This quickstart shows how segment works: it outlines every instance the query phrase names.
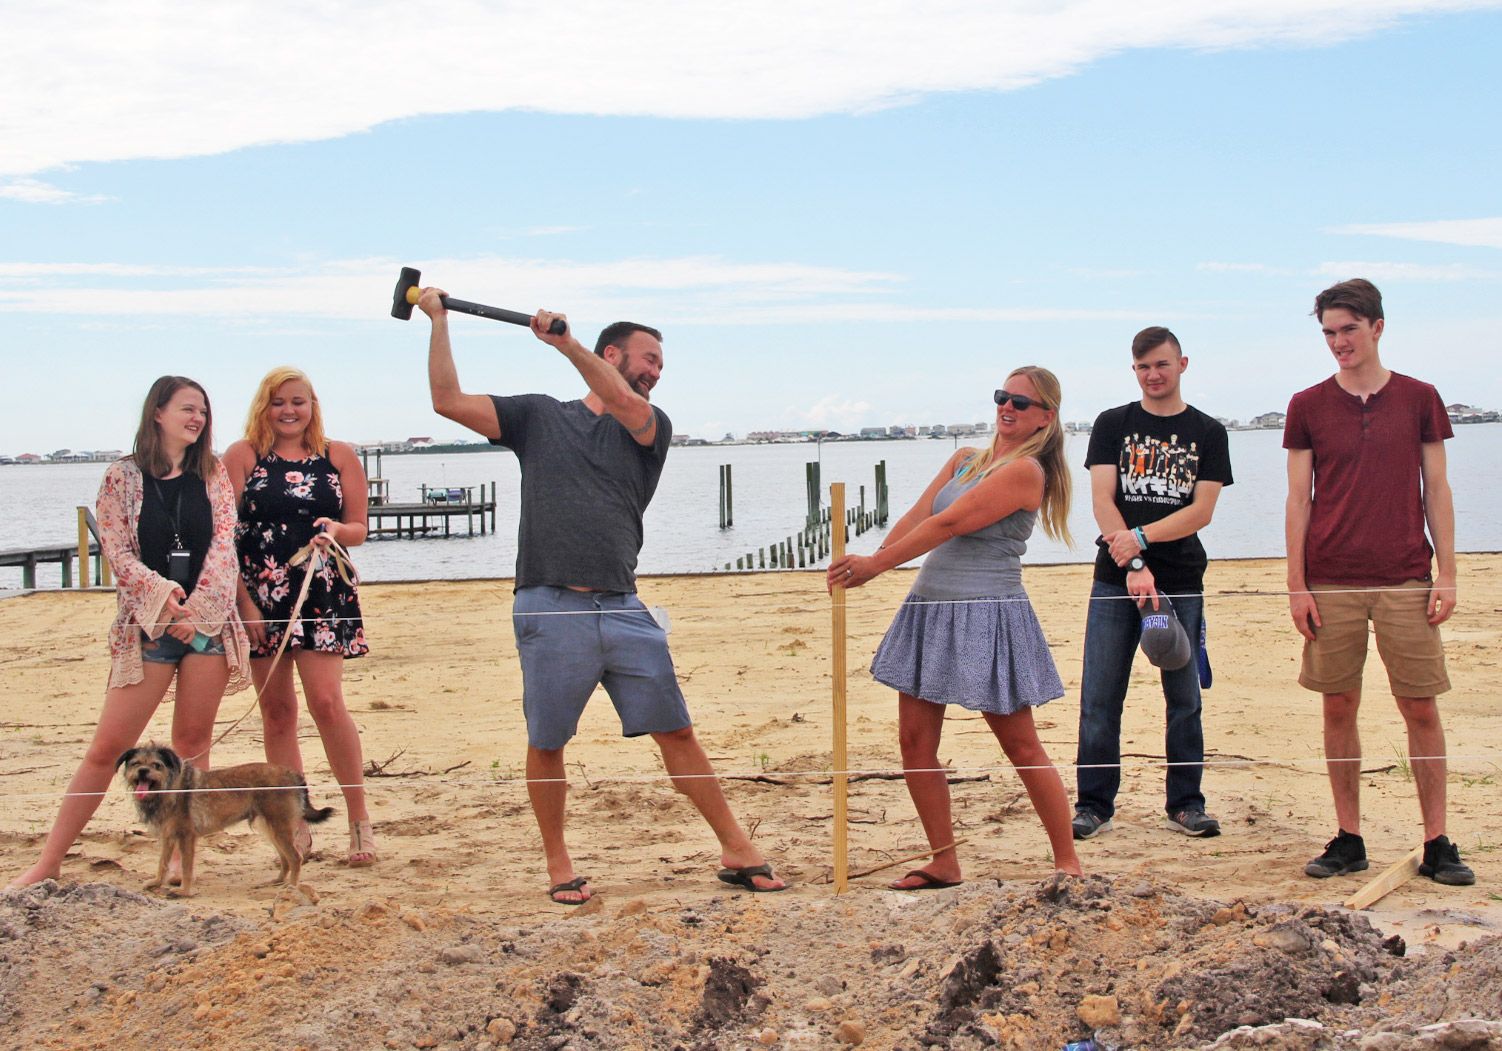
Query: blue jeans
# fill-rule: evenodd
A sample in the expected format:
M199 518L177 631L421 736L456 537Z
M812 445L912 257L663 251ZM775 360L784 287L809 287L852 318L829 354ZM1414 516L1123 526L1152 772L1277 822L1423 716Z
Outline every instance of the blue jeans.
M1121 718L1131 670L1141 633L1141 615L1124 587L1094 581L1085 634L1079 731L1076 810L1087 810L1104 820L1112 817L1121 781L1120 760ZM1166 810L1170 815L1184 809L1205 809L1201 781L1204 752L1201 718L1201 693L1196 660L1191 659L1183 669L1160 672L1166 708L1165 752L1169 763L1166 774ZM1173 597L1174 610L1197 653L1203 609L1202 595Z

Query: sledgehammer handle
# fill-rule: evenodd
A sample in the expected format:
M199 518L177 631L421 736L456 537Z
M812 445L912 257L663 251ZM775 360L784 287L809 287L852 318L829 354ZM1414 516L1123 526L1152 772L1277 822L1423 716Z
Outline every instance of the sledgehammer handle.
M501 321L529 328L533 316L524 313L463 300L447 296L440 296L440 300L447 310ZM550 334L561 335L567 331L567 324L561 319L555 319L549 329Z

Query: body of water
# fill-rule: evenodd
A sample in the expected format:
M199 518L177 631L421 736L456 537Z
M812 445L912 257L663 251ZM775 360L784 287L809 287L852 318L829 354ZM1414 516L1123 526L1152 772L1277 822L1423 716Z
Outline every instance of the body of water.
M638 566L641 573L705 573L796 532L805 519L804 463L820 460L826 501L830 482L845 481L849 506L857 504L861 484L866 486L868 508L874 505L874 467L886 460L893 523L911 505L954 449L953 440L922 440L677 448L670 453L656 497L646 516L646 540ZM497 533L485 536L371 541L354 552L364 578L371 581L512 576L515 562L519 473L516 458L506 450L475 453L384 456L381 464L393 501L417 501L421 485L452 487L498 483ZM1222 493L1212 525L1201 535L1212 558L1282 557L1286 462L1279 431L1235 431L1229 437L1236 484ZM76 505L92 505L105 464L0 466L0 549L76 541ZM1502 488L1487 482L1502 459L1502 423L1461 426L1447 446L1449 477L1455 494L1457 546L1460 551L1502 551ZM1078 434L1069 438L1068 457L1074 467L1073 550L1036 532L1024 560L1032 563L1092 561L1096 529L1090 510L1088 475L1082 466L1088 437ZM718 529L718 465L733 466L735 525ZM866 554L881 541L879 528L851 541L850 551ZM0 568L0 588L20 587L20 568ZM58 566L39 569L40 586L58 586Z

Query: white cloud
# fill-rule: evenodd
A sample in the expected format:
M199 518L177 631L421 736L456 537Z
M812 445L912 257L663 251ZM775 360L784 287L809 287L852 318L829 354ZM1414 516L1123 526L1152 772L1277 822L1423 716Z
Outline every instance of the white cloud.
M1275 267L1267 264L1254 262L1237 262L1206 261L1196 264L1196 269L1203 272L1240 274L1245 273L1271 275L1285 275L1299 273L1299 271L1281 267Z
M1080 320L1139 321L1164 314L1164 303L1132 309L994 305L918 306L899 301L906 279L898 274L807 265L795 262L743 263L706 255L669 258L631 258L599 263L495 257L426 261L421 267L425 280L462 299L528 312L540 307L565 310L580 318L648 317L662 324L823 324L849 322L1022 322ZM110 317L130 325L175 316L217 317L232 322L302 319L376 320L387 314L400 263L392 259L336 260L299 269L84 263L0 262L0 312L31 312Z
M871 404L863 400L854 399L831 393L807 408L791 408L784 415L793 421L794 429L834 430L843 432L857 429L872 417L873 411Z
M1377 236L1465 246L1502 248L1502 217L1482 217L1465 219L1390 223L1382 224L1353 224L1333 228L1328 232L1337 234Z
M46 182L31 178L15 178L0 181L0 198L28 203L52 204L75 203L91 204L102 203L110 198L103 195L75 193Z
M1283 267L1259 263L1201 262L1196 265L1197 270L1210 273L1247 274L1275 277L1332 277L1342 280L1358 275L1373 280L1428 282L1491 281L1502 279L1502 271L1463 264L1438 264L1391 261L1331 261L1321 263L1311 268Z
M600 0L456 0L418 7L392 0L337 0L308 4L160 0L150 5L51 0L7 7L5 61L0 64L0 175L26 175L77 162L215 154L255 144L320 140L352 134L387 121L430 114L508 110L695 118L789 119L891 106L934 92L1009 90L1072 72L1105 56L1132 49L1326 45L1382 29L1403 16L1499 6L1497 0L1212 0L1123 4L1113 0L873 0L867 3L809 4L791 0L662 1L615 5Z
M1314 271L1316 275L1343 280L1360 275L1374 281L1442 282L1469 281L1494 281L1502 279L1502 270L1494 270L1459 264L1422 264L1402 262L1365 261L1323 262Z

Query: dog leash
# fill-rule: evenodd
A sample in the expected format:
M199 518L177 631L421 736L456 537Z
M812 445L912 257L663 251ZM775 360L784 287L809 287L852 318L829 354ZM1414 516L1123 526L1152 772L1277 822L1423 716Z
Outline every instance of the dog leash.
M266 681L270 680L288 646L292 632L292 627L297 621L309 592L312 579L325 562L332 562L336 571L346 584L354 588L359 582L358 573L346 548L330 537L326 549L321 549L312 541L297 551L288 561L289 568L307 564L302 583L287 620L282 636L267 672ZM185 758L184 763L195 760L219 744L245 720L260 705L261 689L251 678L255 698L250 707L211 742L208 748L194 756Z

